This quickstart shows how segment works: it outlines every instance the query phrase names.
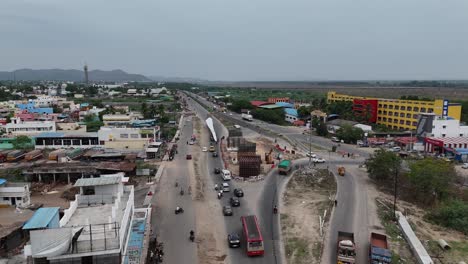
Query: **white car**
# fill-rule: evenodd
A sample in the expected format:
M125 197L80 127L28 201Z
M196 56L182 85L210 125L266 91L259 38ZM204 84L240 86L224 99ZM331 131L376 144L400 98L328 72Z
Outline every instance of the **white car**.
M322 158L314 158L313 161L315 163L325 163L325 160Z
M189 145L194 145L194 141L189 141Z
M468 169L468 163L463 163L462 168L464 169Z
M309 152L305 154L307 155L305 156L313 158L317 158L317 155L316 154L312 152Z
M207 152L208 148L207 150L207 147L203 147L202 150L203 152Z

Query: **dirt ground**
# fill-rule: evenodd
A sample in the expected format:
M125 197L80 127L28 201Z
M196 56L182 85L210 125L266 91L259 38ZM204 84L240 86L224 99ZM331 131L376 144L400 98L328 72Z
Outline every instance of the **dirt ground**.
M196 239L197 245L198 263L211 264L227 263L226 258L227 247L225 242L218 234L226 233L222 214L215 215L211 212L221 212L221 207L214 192L207 194L210 190L210 186L214 186L211 179L206 169L206 160L207 156L201 150L200 146L207 146L209 137L206 129L203 128L199 119L194 117L193 119L194 123L195 131L198 140L196 144L198 149L194 154L194 163L193 170L190 174L190 184L195 187L191 198L195 200L196 214ZM213 195L208 197L207 195Z
M31 187L31 203L35 205L41 204L45 207L59 207L62 209L67 209L69 206L69 200L62 198L63 192L73 187L72 185L62 184L56 183L58 184L48 184L34 183Z
M412 204L402 201L397 201L397 209L405 214L415 233L431 256L435 263L457 263L468 260L468 237L459 232L436 225L430 223L423 218L427 211ZM414 259L406 242L401 236L395 225L390 219L393 213L393 196L379 192L379 196L376 200L379 208L379 214L383 220L387 233L390 237L390 247L403 259L404 263L414 263L407 260L414 260ZM443 252L437 244L437 239L444 239L453 249ZM439 259L436 257L443 257Z
M319 263L322 250L324 237L320 236L320 225L318 215L323 215L325 210L328 210L325 219L327 223L328 221L332 204L330 197L333 197L336 189L336 184L333 176L330 176L327 170L305 169L301 169L296 171L288 183L282 198L281 211L281 226L287 262L292 264Z

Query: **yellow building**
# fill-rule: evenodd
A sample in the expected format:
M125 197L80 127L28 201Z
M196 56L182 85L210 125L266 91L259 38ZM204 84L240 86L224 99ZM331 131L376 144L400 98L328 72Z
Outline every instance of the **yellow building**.
M416 129L418 121L419 113L434 113L442 117L444 108L444 102L447 102L447 113L446 115L458 120L461 119L461 104L448 103L446 100L438 99L431 101L407 100L378 98L355 96L340 94L335 93L337 92L328 92L327 97L328 102L347 101L353 101L354 99L369 100L378 100L377 115L377 124L381 124L396 130L412 130Z

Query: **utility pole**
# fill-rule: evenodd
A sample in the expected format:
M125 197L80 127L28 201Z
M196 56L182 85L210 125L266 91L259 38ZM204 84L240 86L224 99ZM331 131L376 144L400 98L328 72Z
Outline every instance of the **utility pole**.
M309 168L311 167L312 151L312 116L310 113L311 120L310 118L309 127L309 154L308 152L309 160Z
M398 179L399 170L398 168L399 164L396 164L394 170L395 168L394 183L394 200L393 204L394 220L397 221L396 212L397 193Z

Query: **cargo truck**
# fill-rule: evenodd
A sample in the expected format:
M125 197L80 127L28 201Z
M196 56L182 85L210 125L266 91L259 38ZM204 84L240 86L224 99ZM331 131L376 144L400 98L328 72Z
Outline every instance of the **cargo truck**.
M369 256L369 263L372 264L390 264L391 262L392 256L391 252L388 248L387 235L372 232L370 237Z
M282 160L279 164L278 166L279 174L287 175L291 170L292 166L291 165L291 161L289 160Z
M337 248L337 263L340 264L354 264L356 260L356 253L354 237L354 233L345 232L341 231L338 231Z
M42 157L42 150L33 150L31 151L27 153L26 152L25 159L27 161L32 161L41 157Z
M9 153L8 153L7 157L7 161L11 162L20 160L20 159L24 158L25 154L25 152L21 150L16 150Z
M341 176L345 176L345 168L343 167L339 167L338 170L338 174Z

